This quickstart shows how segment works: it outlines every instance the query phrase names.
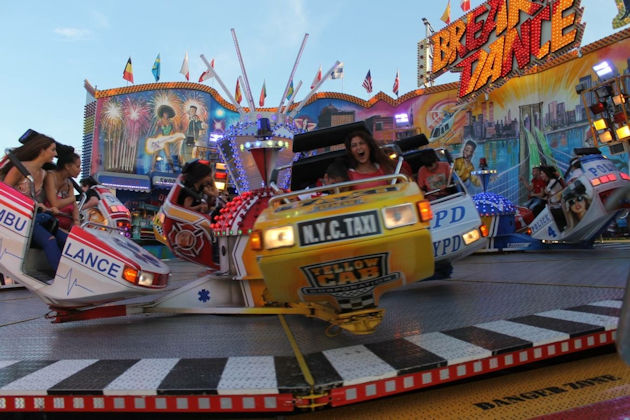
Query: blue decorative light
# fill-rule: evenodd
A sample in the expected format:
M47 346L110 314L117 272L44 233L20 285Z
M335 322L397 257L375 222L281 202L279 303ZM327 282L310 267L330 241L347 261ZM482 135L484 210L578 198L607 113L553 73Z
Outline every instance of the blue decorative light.
M515 215L516 211L516 208L510 200L498 194L487 192L479 193L473 196L473 200L477 210L481 216Z

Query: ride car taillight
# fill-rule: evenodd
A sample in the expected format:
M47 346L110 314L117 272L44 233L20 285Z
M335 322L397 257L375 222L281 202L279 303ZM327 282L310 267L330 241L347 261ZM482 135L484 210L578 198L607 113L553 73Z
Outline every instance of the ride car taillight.
M429 222L432 219L433 215L430 203L428 200L422 200L417 203L417 205L420 216L421 221L425 222Z
M252 250L256 250L257 251L262 250L263 247L262 232L257 230L251 233L250 238L250 246Z
M125 265L122 274L122 278L127 281L133 284L136 284L139 275L139 271L136 269L128 265Z

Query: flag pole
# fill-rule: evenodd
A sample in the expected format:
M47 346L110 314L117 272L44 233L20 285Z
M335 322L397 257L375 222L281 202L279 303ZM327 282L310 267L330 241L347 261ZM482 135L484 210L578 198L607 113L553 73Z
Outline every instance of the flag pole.
M250 113L255 113L256 111L255 105L249 84L247 75L242 57L239 46L235 31L232 27L231 31L237 54L238 59L241 67L243 78L244 84L243 89L244 87L245 96L250 107Z
M285 116L288 112L290 107L294 102L294 100L302 84L302 83L301 79L295 88L293 93L289 99L287 104L283 111L280 115L281 115Z
M240 115L243 116L245 113L244 109L237 103L235 99L219 77L215 70L212 67L203 54L199 55L205 64L212 77L216 79L219 84L228 98L229 98L231 102L236 108Z
M299 62L307 40L309 36L307 32L304 36L302 43L295 61L284 91L279 104L277 113L276 118L280 117L282 106L289 89L290 84L292 81L297 67Z
M307 102L310 98L328 78L331 77L331 73L339 67L342 63L337 60L333 66L327 71L325 76L323 76L321 80L315 85L303 100L299 102L298 106L289 114L289 118L294 118L301 109Z

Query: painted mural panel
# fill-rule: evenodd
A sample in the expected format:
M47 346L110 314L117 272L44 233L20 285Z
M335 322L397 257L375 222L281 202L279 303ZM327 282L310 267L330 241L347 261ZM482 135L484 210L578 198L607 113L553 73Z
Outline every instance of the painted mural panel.
M231 111L220 105L209 93L186 89L159 89L98 98L95 122L91 170L144 175L153 172L179 172L184 163L192 159L204 157L211 137L222 135L226 127L238 123L238 113Z

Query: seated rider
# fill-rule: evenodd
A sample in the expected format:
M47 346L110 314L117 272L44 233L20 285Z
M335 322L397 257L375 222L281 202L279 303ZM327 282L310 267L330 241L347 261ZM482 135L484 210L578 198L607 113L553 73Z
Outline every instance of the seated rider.
M359 180L391 174L395 171L395 164L382 150L377 144L373 137L368 132L361 130L352 132L346 139L345 144L349 167L348 174L349 180ZM387 185L387 181L376 181L356 185L351 188L358 189L369 188L383 185Z
M68 235L60 229L53 228L56 221L52 214L59 211L55 208L49 208L42 204L45 199L45 195L43 186L46 173L44 166L52 163L53 159L57 156L55 140L30 129L23 137L23 145L12 150L12 153L30 173L33 179L33 185L9 159L0 170L0 178L8 185L14 188L23 194L35 200L38 211L35 217L32 240L34 244L43 249L50 267L56 272L59 264L63 247Z
M80 225L78 206L73 192L74 186L71 179L79 175L80 171L81 161L80 156L74 152L74 147L57 144L57 159L56 168L48 172L46 176L44 185L46 197L45 205L58 208L59 212L56 216L60 228L69 232L73 225Z
M181 191L177 199L177 203L187 209L202 213L207 213L209 209L207 201L206 194L211 191L209 187L215 185L212 176L212 171L209 165L202 163L197 159L186 164L182 170L183 182L184 187Z
M434 199L448 195L447 189L451 179L451 166L446 162L439 161L435 153L431 153L426 155L424 159L423 164L420 168L417 175L417 182L421 189L426 193L431 193L429 199Z
M345 163L342 159L335 159L327 168L323 178L323 185L328 185L340 183L349 181L350 179L348 175L348 169Z
M98 185L97 181L91 176L81 179L80 182L81 187L86 196L86 199L83 205L82 209L86 209L91 208L98 206L100 198L98 194L92 187Z

